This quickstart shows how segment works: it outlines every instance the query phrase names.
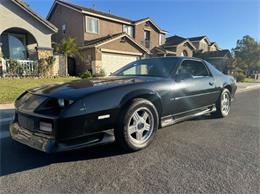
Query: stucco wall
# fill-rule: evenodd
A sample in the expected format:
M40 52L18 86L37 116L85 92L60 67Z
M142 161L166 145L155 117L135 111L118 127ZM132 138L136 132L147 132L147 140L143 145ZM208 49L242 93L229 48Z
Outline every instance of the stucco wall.
M92 68L92 62L95 61L96 57L96 53L98 52L95 52L95 48L88 48L80 50L81 58L76 58L76 73L79 74L85 72L87 70L91 70Z
M193 55L193 51L190 47L185 44L181 44L177 46L176 55L177 56L181 56L182 52L185 51L187 52L188 56L188 57L192 57Z
M199 49L203 51L203 52L207 52L208 50L208 41L207 43L206 39L202 39L200 42L199 47Z
M58 28L58 32L57 33L53 35L52 39L56 42L60 42L65 35L70 36L76 39L76 42L78 46L83 46L84 42L84 35L83 18L83 14L82 14L78 12L61 5L57 4L56 8L49 19L49 21L53 24ZM62 25L65 24L66 28L65 32L66 33L62 32Z
M214 45L209 46L209 51L217 51L217 47L213 44Z
M95 39L101 37L107 36L109 34L114 34L123 32L123 24L112 21L107 20L99 18L99 32L98 34L86 32L86 24L85 22L87 15L83 18L84 20L84 39L86 40L90 40ZM96 18L98 18L97 16Z
M87 70L92 70L94 74L98 68L102 67L102 49L106 49L111 51L113 54L113 51L117 52L121 52L127 54L131 53L134 54L139 53L144 54L140 57L144 56L145 51L143 51L130 41L126 39L123 43L120 38L115 40L107 43L96 48L89 48L83 49L80 51L82 56L81 59L76 59L76 71L78 74L86 71Z
M141 23L135 26L135 40L139 43L143 45L144 45L144 30L149 30L150 32L150 41L151 39L150 45L150 49L151 49L159 45L159 34L160 34L156 28L150 23L150 25L149 27L145 26L145 22Z
M8 0L0 0L0 35L4 31L10 28L21 28L30 32L35 38L37 42L39 47L42 47L51 48L51 34L52 34L51 30L47 28L47 27L27 13L19 7L10 1Z
M143 51L130 41L126 38L125 41L120 40L122 39L117 39L114 41L108 43L101 46L101 48L115 50L126 52L141 53L143 53Z
M67 71L65 57L62 55L54 55L55 61L53 65L52 72L54 76L57 75L61 76L65 76L67 75Z

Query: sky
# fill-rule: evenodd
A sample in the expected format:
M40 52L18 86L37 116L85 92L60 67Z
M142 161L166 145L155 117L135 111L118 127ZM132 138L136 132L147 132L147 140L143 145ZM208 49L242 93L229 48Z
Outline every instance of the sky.
M150 17L164 30L168 31L168 36L177 35L187 37L207 35L210 41L216 41L220 48L230 49L235 47L237 40L242 38L245 35L249 35L260 41L260 0L67 0L67 1L105 12L109 12L109 10L115 15L128 18L133 20L137 20L141 18ZM53 0L24 0L31 8L42 16L46 17L53 2Z

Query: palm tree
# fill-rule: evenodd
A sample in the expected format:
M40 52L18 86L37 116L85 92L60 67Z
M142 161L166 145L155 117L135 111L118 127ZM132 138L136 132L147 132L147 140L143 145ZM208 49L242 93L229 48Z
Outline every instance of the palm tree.
M81 57L77 46L76 41L74 38L67 36L63 38L60 43L59 43L55 46L55 50L56 52L64 55L65 56L65 60L66 68L67 70L68 57L77 57L75 56Z

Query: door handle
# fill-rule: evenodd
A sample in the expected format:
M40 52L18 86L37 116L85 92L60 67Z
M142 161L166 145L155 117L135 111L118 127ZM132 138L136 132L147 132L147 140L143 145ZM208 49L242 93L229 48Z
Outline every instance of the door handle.
M212 86L214 85L214 82L209 82L209 85Z

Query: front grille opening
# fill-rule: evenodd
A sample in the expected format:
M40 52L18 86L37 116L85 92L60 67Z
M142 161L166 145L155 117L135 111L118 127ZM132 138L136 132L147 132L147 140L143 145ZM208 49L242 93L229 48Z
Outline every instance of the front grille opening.
M34 131L36 127L36 121L32 118L19 114L18 115L18 122L19 126L20 126L25 129L32 131Z
M57 99L53 98L50 98L40 105L40 106L35 112L40 114L55 115L59 114L62 110L62 109L59 105Z

